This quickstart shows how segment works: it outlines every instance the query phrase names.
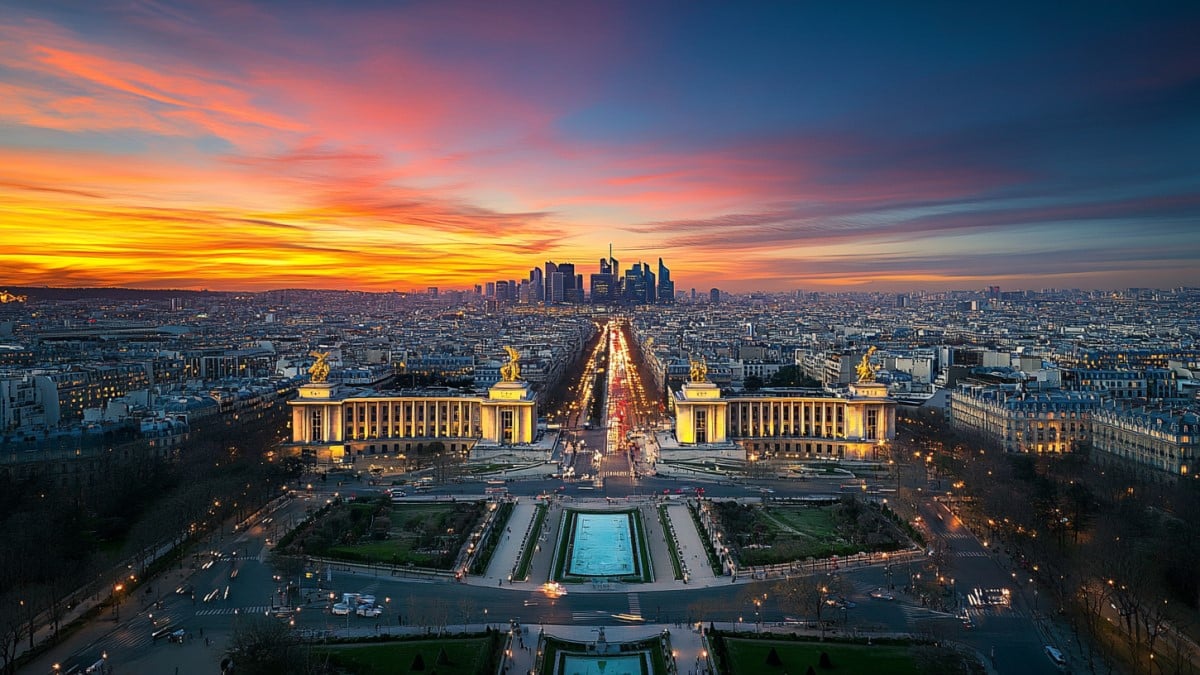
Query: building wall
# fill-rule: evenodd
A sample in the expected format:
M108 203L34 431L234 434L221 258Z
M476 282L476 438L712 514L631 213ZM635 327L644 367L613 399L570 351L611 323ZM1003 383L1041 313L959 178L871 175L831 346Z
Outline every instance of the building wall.
M997 442L1008 452L1053 453L1071 452L1078 445L1091 442L1091 415L1099 406L1103 399L1099 394L1092 392L1055 392L1030 394L1018 391L975 385L962 385L950 397L950 417L952 425L961 430L976 433Z
M1093 449L1097 457L1119 459L1175 475L1185 476L1196 471L1196 459L1200 451L1200 416L1193 410L1165 411L1108 407L1093 413Z
M508 400L496 400L476 395L441 394L437 392L406 392L384 393L344 392L337 385L306 385L300 389L300 397L288 402L292 407L292 444L311 451L319 458L337 461L346 456L394 452L411 452L420 444L442 442L449 451L466 451L482 441L504 444L532 442L536 429L536 400L523 388L519 397ZM512 413L510 417L503 415L506 410ZM506 428L505 419L512 421Z
M880 448L895 437L895 402L881 395L885 389L879 386L860 396L853 393L844 396L822 395L818 392L777 390L760 396L741 395L727 399L704 399L691 396L684 390L676 394L676 438L682 444L735 442L758 459L815 457L869 459L875 458ZM705 410L708 426L702 441L697 438L696 411Z

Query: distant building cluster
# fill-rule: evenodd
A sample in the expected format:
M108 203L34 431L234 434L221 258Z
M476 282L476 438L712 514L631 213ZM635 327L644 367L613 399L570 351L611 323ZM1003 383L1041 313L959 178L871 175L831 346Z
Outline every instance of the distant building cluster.
M650 263L636 262L622 273L620 263L610 252L609 257L599 259L599 271L590 275L586 287L583 273L577 273L574 262L558 263L547 261L544 266L531 269L527 279L490 281L476 287L475 291L489 301L501 305L630 305L674 304L675 300L675 288L670 271L659 257L656 270Z

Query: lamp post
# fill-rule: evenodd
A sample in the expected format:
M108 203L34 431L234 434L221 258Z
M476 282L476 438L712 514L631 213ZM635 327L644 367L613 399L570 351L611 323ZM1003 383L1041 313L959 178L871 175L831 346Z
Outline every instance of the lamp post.
M114 611L115 621L119 622L120 593L124 590L124 585L121 583L117 583L114 587Z

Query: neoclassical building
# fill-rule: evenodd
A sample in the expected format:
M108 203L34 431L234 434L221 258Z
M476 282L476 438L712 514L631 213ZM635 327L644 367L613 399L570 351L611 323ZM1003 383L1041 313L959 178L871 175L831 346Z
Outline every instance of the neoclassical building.
M405 391L381 391L351 388L328 382L313 382L299 387L299 397L288 402L292 409L292 446L300 449L301 454L322 463L342 463L355 457L389 453L413 453L440 442L446 451L466 454L478 445L494 446L512 446L532 443L536 433L537 397L524 381L502 381L490 388L485 396L461 393L450 389L429 389Z
M677 440L681 446L736 444L745 450L748 459L877 459L881 447L895 436L895 401L888 397L886 386L872 381L851 384L846 393L817 389L769 389L724 396L717 386L705 381L691 381L683 385L674 395Z
M1107 406L1092 412L1093 457L1103 460L1109 457L1117 458L1179 476L1195 474L1197 459L1200 455L1200 415L1195 408L1120 408L1116 406Z
M988 385L962 383L950 398L950 422L959 430L980 434L1001 444L1006 452L1064 454L1090 442L1091 417L1104 401L1101 393L1055 390L1031 392Z

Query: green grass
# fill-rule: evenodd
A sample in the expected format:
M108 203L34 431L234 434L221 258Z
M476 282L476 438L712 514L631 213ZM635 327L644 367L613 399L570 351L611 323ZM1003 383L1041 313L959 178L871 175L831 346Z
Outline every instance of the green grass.
M891 675L920 675L921 671L911 653L911 647L904 645L864 645L827 642L801 642L731 638L725 637L725 641L728 651L729 663L725 664L728 675L780 675L784 673L804 673L810 665L818 672L855 673L887 673ZM822 651L829 653L833 669L825 671L819 668L819 658ZM767 665L767 657L773 647L782 661L782 666Z
M450 638L402 642L339 646L314 650L318 656L329 655L331 661L338 667L356 675L390 675L414 672L431 673L435 671L440 675L483 675L488 672L488 665L492 660L492 641L486 637L472 638ZM414 671L410 668L419 653L424 662L424 671ZM442 649L450 660L450 664L437 664L437 658Z
M678 546L671 528L666 505L659 505L658 508L659 519L665 536L668 549L670 553L675 579L679 580L683 578L682 566L679 559Z
M813 558L820 559L833 555L846 556L864 552L892 551L905 546L903 535L871 544L849 540L845 532L846 527L853 527L856 521L850 523L839 511L843 504L817 506L811 505L797 505L757 507L721 511L722 526L726 532L757 532L758 541L741 539L735 551L741 565L752 566L784 563ZM876 522L883 521L890 528L893 521L870 507L863 507L862 513L870 514ZM760 542L770 545L764 548L755 547L750 544Z
M812 537L828 539L835 537L837 524L831 507L771 507L766 510L770 515L794 529Z
M431 523L450 522L455 511L463 508L470 502L452 502L428 504L393 504L388 512L391 522L390 537L383 540L364 539L352 544L337 544L329 547L325 553L328 557L345 560L374 563L404 565L409 564L442 568L448 565L447 558L452 561L469 532L456 532L453 540L449 545L452 550L447 557L435 551L425 552L419 550L417 531ZM352 507L361 506L355 503Z

